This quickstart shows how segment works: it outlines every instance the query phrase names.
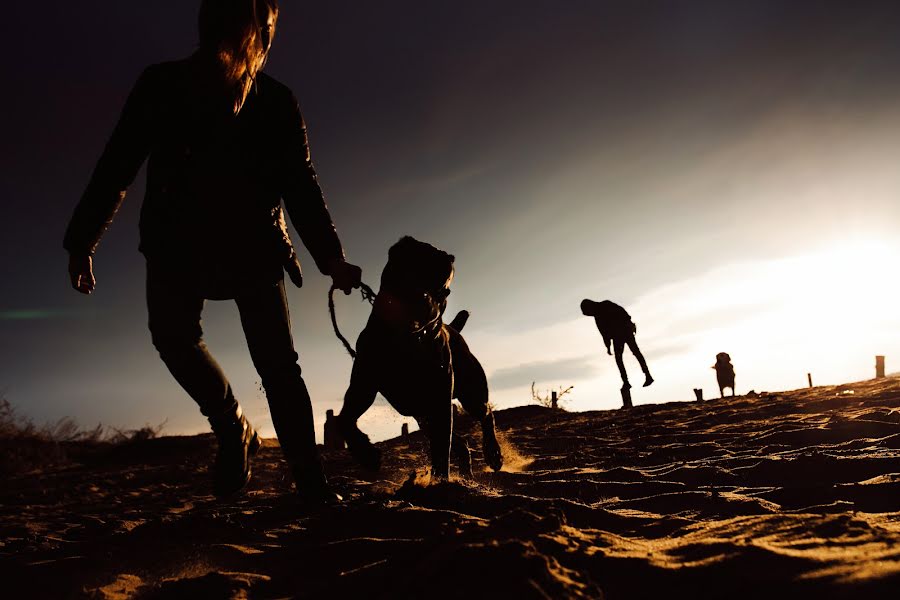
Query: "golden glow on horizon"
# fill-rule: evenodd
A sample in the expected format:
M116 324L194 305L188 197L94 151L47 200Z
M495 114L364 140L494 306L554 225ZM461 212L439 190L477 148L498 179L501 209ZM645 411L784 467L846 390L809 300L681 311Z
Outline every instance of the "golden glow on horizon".
M718 396L712 365L716 352L728 351L736 363L738 392L803 388L807 372L812 372L816 384L837 383L874 376L874 354L888 354L888 372L900 370L900 342L895 334L900 327L900 282L893 271L900 262L900 245L884 238L854 238L830 242L806 253L780 259L748 261L726 265L689 279L655 289L626 306L638 325L638 339L657 381L651 388L636 390L634 396L637 403L689 400L695 387L705 388L706 398ZM589 363L583 375L552 378L530 377L524 368L519 387L491 391L499 407L528 403L530 381L537 378L539 387L575 386L571 408L578 411L620 406L618 374L612 357L605 356L599 336L589 319L575 317L567 322L518 334L487 334L472 330L469 345L480 348L490 372L545 362ZM637 363L626 351L626 364L635 382L641 379Z
M797 259L789 268L774 274L769 285L782 286L794 292L794 298L787 298L786 306L808 330L811 335L824 326L836 335L871 332L892 312L897 311L900 294L900 281L893 270L900 262L900 252L896 246L882 240L860 240L837 244L821 252ZM786 322L783 326L788 327L792 323Z

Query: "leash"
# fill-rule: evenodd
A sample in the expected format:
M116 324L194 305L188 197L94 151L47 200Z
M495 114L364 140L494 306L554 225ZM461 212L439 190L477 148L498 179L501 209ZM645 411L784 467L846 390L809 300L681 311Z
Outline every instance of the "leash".
M342 343L352 359L356 359L356 352L345 337L341 333L338 326L336 318L334 299L334 293L337 288L333 284L328 293L328 305L333 328L336 335ZM360 292L363 301L367 301L373 305L376 294L369 286L364 283L360 283Z
M337 288L333 284L328 293L328 305L331 320L335 334L341 342L352 359L356 359L356 353L350 343L342 334L337 323L334 299L334 293ZM409 333L415 336L421 336L430 328L442 320L442 313L439 313L431 320L416 328L411 330ZM362 300L373 304L377 294L366 283L360 283L360 289Z

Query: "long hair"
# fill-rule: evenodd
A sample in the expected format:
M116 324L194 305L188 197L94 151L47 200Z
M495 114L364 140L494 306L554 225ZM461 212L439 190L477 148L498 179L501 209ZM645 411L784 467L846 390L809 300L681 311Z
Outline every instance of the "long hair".
M220 67L227 87L234 95L234 114L239 113L258 73L265 65L271 40L265 20L269 10L278 18L278 0L202 0L198 17L199 47L215 56Z

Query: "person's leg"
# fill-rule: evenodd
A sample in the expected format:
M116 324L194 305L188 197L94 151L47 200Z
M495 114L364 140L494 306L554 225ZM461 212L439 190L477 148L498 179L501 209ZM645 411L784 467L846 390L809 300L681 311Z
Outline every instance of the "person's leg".
M613 346L616 363L624 386L630 387L627 372L625 368L623 360L624 344L620 339L613 339Z
M331 502L339 499L329 488L323 472L315 442L314 422L310 397L301 373L291 334L289 311L283 281L274 284L257 286L242 292L235 298L253 363L261 379L268 401L273 424L284 455L290 466L300 495L313 502Z
M202 338L201 315L205 300L200 296L184 289L183 282L169 275L161 268L148 265L147 276L147 300L149 327L152 341L164 363L179 384L198 405L203 415L209 418L218 416L230 410L237 404L228 381L217 362L210 354Z
M645 358L639 348L634 335L626 341L627 344L638 361L645 376L644 388L652 384L654 380L650 374Z
M257 435L244 416L220 367L208 351L202 339L201 314L205 299L191 291L185 281L173 276L165 268L147 264L147 301L149 325L152 341L164 363L177 381L198 405L202 413L207 417L218 440L218 449L214 470L214 492L220 496L230 495L244 487L250 478L249 456L258 450L260 443Z

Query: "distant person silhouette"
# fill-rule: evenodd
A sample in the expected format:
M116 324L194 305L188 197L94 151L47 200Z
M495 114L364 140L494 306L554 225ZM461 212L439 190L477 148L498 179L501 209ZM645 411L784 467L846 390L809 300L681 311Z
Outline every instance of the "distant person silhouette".
M219 443L212 480L215 494L225 497L244 488L250 476L249 456L259 448L259 437L247 421L223 372L202 340L201 313L206 299L233 299L237 305L250 353L265 389L275 430L302 500L315 504L339 501L326 480L316 448L311 403L294 348L284 281L285 269L296 285L302 285L302 274L283 218L282 203L320 270L347 294L360 283L361 269L345 261L343 249L330 216L310 158L306 129L296 98L287 87L262 72L272 44L278 13L277 0L202 0L199 12L199 49L186 59L149 66L140 76L73 215L65 237L72 287L87 295L95 289L91 257L143 162L149 157L146 193L141 213L140 247L147 264L147 303L152 341L169 370L208 419Z
M608 300L597 302L585 298L581 303L581 310L584 315L593 317L597 327L603 338L608 354L612 354L610 347L611 343L614 350L616 362L622 379L624 388L631 388L623 361L623 352L626 345L630 348L640 365L645 376L644 388L651 385L654 381L649 371L648 367L635 339L636 327L631 318L624 308Z

